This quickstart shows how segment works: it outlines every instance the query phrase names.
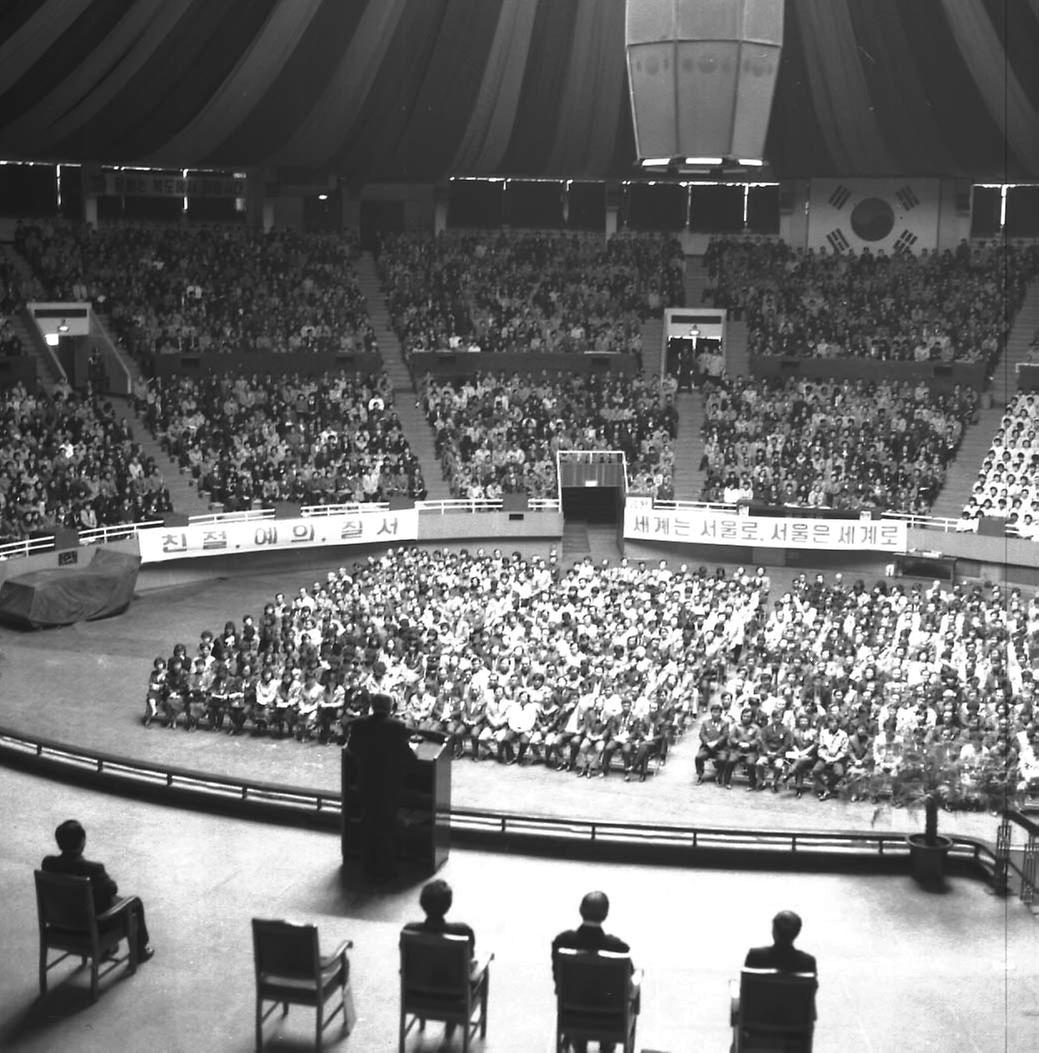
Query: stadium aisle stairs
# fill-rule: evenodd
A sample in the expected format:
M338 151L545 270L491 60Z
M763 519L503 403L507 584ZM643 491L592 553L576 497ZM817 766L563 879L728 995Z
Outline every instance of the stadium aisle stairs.
M197 489L190 473L181 471L177 463L165 452L137 414L129 398L122 396L111 395L110 400L117 413L126 419L135 442L140 444L144 456L153 458L168 487L173 509L176 513L188 516L204 514L210 512L209 501Z
M363 252L354 265L362 293L365 297L369 316L372 322L384 368L393 384L394 392L415 392L413 380L404 358L400 342L391 325L389 311L382 290L374 258L370 252Z
M678 432L675 451L674 488L676 500L700 500L706 475L705 471L700 467L704 449L701 427L704 415L704 401L700 391L686 392L682 391L675 397L679 416Z
M649 318L643 322L641 332L641 357L642 373L644 380L658 383L662 375L663 363L662 358L663 350L662 346L664 325L662 315Z
M947 472L945 484L932 509L933 515L958 518L967 502L983 461L990 449L992 440L1001 423L1005 407L1016 391L1017 365L1029 360L1028 346L1033 336L1039 329L1039 281L1033 281L1028 287L1022 306L1014 320L1004 353L995 367L991 389L991 406L980 409L978 421L968 427L957 455Z
M685 272L685 307L701 307L706 306L704 299L704 291L710 284L708 270L703 266L703 256L687 256Z
M939 517L959 518L968 500L982 463L991 446L991 440L1003 417L1003 406L994 407L979 410L978 419L966 429L959 451L947 470L944 484L929 514Z
M46 392L51 393L58 381L62 378L54 361L42 351L31 333L24 310L18 309L9 316L9 321L23 348L23 353L33 358L36 363L37 382ZM23 276L27 283L33 280L33 272L25 260L9 243L0 243L0 255L16 271Z
M1030 283L1020 310L1014 320L1003 357L997 364L993 377L992 392L994 403L1002 408L1016 393L1017 383L1016 367L1021 363L1029 361L1028 346L1033 337L1039 329L1039 280Z
M420 464L429 500L443 500L452 497L435 452L434 433L417 401L415 385L404 358L400 342L390 323L389 313L372 254L365 251L355 264L361 290L365 298L385 369L394 389L396 409L406 437Z
M730 376L750 377L748 341L748 332L745 320L733 320L731 314L727 321L726 328L727 343L726 350L726 371Z

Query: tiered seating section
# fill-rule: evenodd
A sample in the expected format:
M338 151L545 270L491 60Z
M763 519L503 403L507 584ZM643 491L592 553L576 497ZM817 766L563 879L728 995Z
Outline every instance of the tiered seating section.
M1039 600L1001 589L904 587L799 576L790 591L770 602L770 582L762 569L752 575L630 563L596 566L589 558L564 568L553 554L546 559L481 550L456 554L409 548L340 569L289 599L279 593L259 612L156 659L147 690L145 723L287 737L320 743L343 741L349 721L364 713L370 693L391 694L399 716L414 726L447 735L459 757L533 763L605 778L614 764L635 778L689 725L698 724L697 771L727 788L738 775L750 789L815 793L822 799L837 793L884 795L885 780L924 752L957 770L957 805L981 805L994 784L1037 784L1034 639L1039 638Z
M637 376L633 378L515 373L478 375L464 381L439 381L428 377L421 386L421 401L435 434L436 451L455 497L496 499L507 493L525 493L535 498L557 497L556 454L558 450L623 450L627 456L630 491L673 499L673 442L677 428L677 413L671 399L661 393L658 387Z
M305 505L382 501L397 496L425 499L426 491L420 467L404 435L393 406L392 388L387 377L340 373L308 378L289 373L275 377L213 376L201 379L178 378L153 382L139 401L139 412L169 455L197 481L198 487L228 511L270 506L284 500Z
M768 503L853 510L867 507L924 513L930 508L943 482L947 464L954 458L965 428L977 411L977 393L965 388L943 395L904 383L791 379L787 381L725 377L705 384L704 457L707 470L704 500L733 502L745 499Z
M18 224L15 245L29 261L52 297L91 300L111 321L134 354L193 352L204 354L238 352L375 351L374 334L352 265L358 247L352 235L254 231L238 227L142 224L109 225L96 229L69 223L36 221Z
M1039 272L1039 249L1030 244L1012 245L964 243L955 251L888 255L881 253L833 254L795 249L778 240L760 238L713 238L704 257L712 280L713 303L747 319L749 348L751 355L831 358L851 356L881 361L952 362L984 362L990 369L998 356L1029 279Z
M0 392L0 543L53 533L56 528L80 529L158 519L170 508L169 492L154 462L142 454L125 421L101 398L64 389L51 396L29 393L20 385Z
M990 450L982 464L970 498L963 511L963 520L971 523L985 516L1004 520L1008 534L1032 540L1039 538L1039 394L1019 393L1009 403Z
M498 352L640 353L642 321L666 305L684 302L682 247L664 236L617 236L605 242L601 235L448 231L434 238L423 234L405 234L385 239L378 259L393 324L405 353L447 350Z

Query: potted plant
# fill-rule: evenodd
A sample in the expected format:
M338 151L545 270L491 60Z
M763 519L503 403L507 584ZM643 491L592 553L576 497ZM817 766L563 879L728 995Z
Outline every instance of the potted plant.
M918 734L902 745L896 761L891 764L881 763L847 784L847 794L857 799L868 795L878 807L873 823L885 807L904 807L911 811L923 810L924 826L923 831L907 834L911 874L923 887L940 887L944 881L946 857L953 841L938 832L939 811L988 811L1000 816L1016 804L1019 792L1016 780L1016 753L1012 737L1005 731L983 748L979 733L968 739L966 749L962 739Z

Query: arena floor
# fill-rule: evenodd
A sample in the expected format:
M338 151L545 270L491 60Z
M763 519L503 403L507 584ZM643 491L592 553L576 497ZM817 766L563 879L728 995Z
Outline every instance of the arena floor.
M353 1036L333 1048L381 1052L396 1049L396 931L414 913L420 877L375 894L340 870L335 835L199 814L86 791L0 769L0 795L11 809L0 853L5 906L0 921L0 1048L21 1051L220 1051L252 1048L252 981L248 917L303 917L318 922L326 942L351 936L358 1022ZM626 938L647 973L639 1050L728 1049L727 981L736 974L745 946L767 940L768 920L778 908L796 908L807 919L802 944L819 957L822 977L816 1052L905 1050L977 1053L1039 1049L1034 1007L1039 997L1039 929L1019 902L995 899L976 880L955 879L944 896L924 895L902 877L753 873L548 860L455 850L442 872L457 890L454 915L475 925L481 947L495 951L487 1053L549 1051L554 1010L547 950L552 933L573 923L577 900L590 886L606 888L614 902L609 927ZM222 578L145 570L130 611L117 618L44 632L0 631L0 724L86 746L180 766L328 789L338 785L338 751L333 747L142 727L144 687L152 657L260 606L276 591L288 591L324 572L330 564L239 571ZM454 803L528 813L726 826L868 829L872 808L692 786L692 741L680 742L663 771L643 783L575 778L543 770L459 762L453 771ZM96 1006L86 1001L83 973L59 970L48 998L36 1001L36 934L30 870L50 848L52 827L73 814L89 829L91 855L105 860L124 888L144 896L157 955L134 979L109 983ZM295 1009L274 1049L307 1049L312 1017ZM992 840L995 822L989 816L946 816L944 827ZM887 829L915 823L902 811L877 819ZM408 1050L439 1049L438 1028Z
M134 602L126 613L114 618L35 632L0 629L0 725L94 749L196 770L335 791L339 782L338 748L250 735L232 738L226 734L142 727L145 688L153 657L169 655L175 642L184 641L192 652L202 629L219 630L227 619L239 621L245 612L257 615L278 590L290 594L339 565L325 562L310 565L235 571L224 577L198 577L189 567L182 581L176 572L144 569ZM865 803L819 802L810 794L797 801L792 793L746 794L739 786L726 793L709 782L697 788L693 781L694 730L672 750L667 765L644 783L626 782L616 773L608 779L585 780L537 766L504 768L493 762L456 762L451 773L454 806L586 819L597 818L683 825L856 830L915 828L917 820L902 811L877 810ZM990 816L960 813L943 817L943 829L995 841L995 822ZM773 591L787 587L785 581L773 574Z

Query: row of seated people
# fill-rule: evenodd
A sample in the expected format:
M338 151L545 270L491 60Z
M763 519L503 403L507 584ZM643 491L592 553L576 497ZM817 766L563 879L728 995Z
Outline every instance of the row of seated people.
M957 706L951 689L938 710L922 699L892 693L875 717L858 705L845 706L841 691L834 691L828 708L809 702L799 709L755 696L745 697L739 717L734 717L731 695L713 703L699 728L699 744L695 762L698 784L704 782L708 762L714 767L716 785L731 790L734 774L739 770L747 776L746 792L791 788L800 799L809 781L820 802L836 795L857 799L890 797L896 807L904 804L908 776L933 764L944 775L938 791L944 803L980 808L1007 789L1039 784L1036 730L1009 731L1009 707L999 707L997 716L983 722L977 700Z
M733 502L747 499L765 503L848 509L872 507L924 513L930 508L944 481L946 469L959 447L965 428L977 416L977 392L960 386L946 395L903 382L724 377L704 383L704 500Z
M286 500L311 505L385 500L397 496L425 499L426 490L419 462L410 448L393 404L392 387L386 375L338 373L311 377L294 374L155 379L137 390L135 400L143 419L171 457L197 480L199 488L229 511Z
M606 240L599 234L447 231L439 235L403 234L384 238L377 258L392 322L406 354L423 351L552 352L641 353L641 322L666 306L684 303L684 260L680 244L662 235L621 235Z
M835 253L795 248L780 240L764 238L714 238L703 256L712 284L708 295L715 305L747 317L749 351L753 356L858 357L881 361L952 362L984 362L990 370L1000 352L1029 280L1039 272L1039 249L1033 244L963 243L954 251L887 254L883 252Z
M184 352L207 354L237 352L374 351L375 336L353 266L359 248L354 234L312 233L277 230L266 233L232 225L143 224L125 223L95 227L52 220L19 222L14 241L54 299L89 301L109 318L132 352L143 355Z
M669 747L683 732L686 718L671 699L652 700L636 714L630 699L594 675L572 680L562 677L549 686L542 672L526 677L506 661L491 673L486 692L472 685L464 695L432 676L411 686L391 679L385 663L377 660L370 669L345 660L331 648L306 665L269 661L247 653L232 661L214 659L210 641L202 640L193 661L180 644L169 659L155 658L146 693L145 727L157 721L165 728L204 729L237 735L248 732L323 744L344 744L353 723L368 713L371 695L389 693L398 699L392 714L415 731L441 734L458 760L467 755L474 761L494 759L503 764L542 764L554 770L575 772L580 777L607 777L616 757L626 780L647 778L650 760L664 760Z
M51 395L30 392L20 384L0 392L0 537L6 542L52 533L57 528L90 529L98 526L158 519L171 508L169 492L154 460L143 453L124 418L120 418L110 403L89 392L80 394L62 385Z
M554 375L543 372L539 375L523 373L479 374L464 380L440 380L427 376L420 385L419 399L434 432L436 451L455 497L499 498L506 493L525 493L535 498L554 498L557 494L556 452L570 450L620 450L626 454L630 491L673 499L674 442L678 419L673 400L641 377Z
M1039 488L1036 483L1039 466L1039 396L1021 391L1010 401L984 460L961 518L961 526L965 529L972 528L981 517L992 517L1005 520L1007 533L1027 539L1039 538Z

